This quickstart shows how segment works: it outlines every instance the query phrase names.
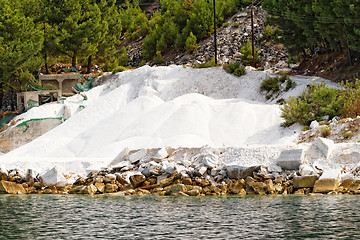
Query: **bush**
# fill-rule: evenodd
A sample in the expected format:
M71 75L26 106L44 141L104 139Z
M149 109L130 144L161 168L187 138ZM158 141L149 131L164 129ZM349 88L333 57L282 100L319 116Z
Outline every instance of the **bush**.
M245 67L241 65L237 62L233 62L235 63L230 63L228 64L223 66L224 70L227 72L235 75L238 76L246 75L246 71Z
M348 131L346 132L342 135L344 139L350 139L353 135L352 131Z
M122 72L126 70L126 68L122 66L119 66L115 68L112 72L113 74L118 72Z
M221 25L226 28L227 27L229 26L229 23L227 22L225 22Z
M283 106L281 110L282 112L281 116L285 119L283 126L290 126L297 123L304 125L308 125L314 120L321 121L321 118L328 115L330 119L334 117L339 115L342 110L344 106L344 98L340 94L340 90L333 88L328 88L324 83L319 84L309 84L306 91L297 98L293 97L290 97Z
M239 28L240 24L237 22L236 21L233 25L234 28Z
M252 58L253 60L252 53L252 43L250 39L248 39L245 45L240 49L240 53L243 55L242 58L244 65L252 65ZM259 55L258 53L259 49L255 47L255 52L254 50L255 56L255 63L258 63L259 61Z
M191 32L190 33L190 34L188 38L186 39L185 44L185 49L186 49L188 53L192 53L194 51L198 49L197 40L196 36Z
M342 96L344 100L344 104L343 108L341 112L341 117L345 118L349 117L354 118L360 115L360 80L357 79L355 82L348 82L344 83L344 82L340 85L342 85L341 97Z
M196 66L192 66L195 68L207 68L212 67L219 66L219 64L215 64L215 58L211 58L213 59L205 63L200 64Z
M161 51L157 51L156 54L153 59L156 64L160 64L165 63L165 60L161 54Z
M263 32L264 33L262 33L265 38L270 39L272 38L275 32L274 31L269 24L265 27L265 28Z
M278 77L270 78L272 77L267 77L266 79L262 81L260 88L261 91L266 91L268 92L273 91L271 92L276 93L280 91L279 80L279 78Z
M331 131L330 127L325 127L321 128L320 132L322 137L326 138L326 137L330 136L331 132Z

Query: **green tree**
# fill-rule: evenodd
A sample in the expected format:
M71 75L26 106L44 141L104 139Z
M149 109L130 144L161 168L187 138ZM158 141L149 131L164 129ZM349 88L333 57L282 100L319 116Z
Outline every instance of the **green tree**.
M32 18L26 17L19 7L21 5L21 1L17 0L0 0L0 84L2 89L8 89L21 90L29 83L34 81L35 79L31 73L41 66L41 57L40 53L43 42L43 34L40 28L36 26Z
M195 37L191 31L190 34L186 41L185 42L185 49L189 52L187 53L191 53L196 50L197 50L198 47L197 42L196 35Z
M244 65L252 65L252 58L253 60L252 51L252 43L250 39L248 39L245 45L240 49L240 53L242 54L242 58ZM260 61L258 51L260 50L255 46L254 52L255 54L255 63L257 63Z

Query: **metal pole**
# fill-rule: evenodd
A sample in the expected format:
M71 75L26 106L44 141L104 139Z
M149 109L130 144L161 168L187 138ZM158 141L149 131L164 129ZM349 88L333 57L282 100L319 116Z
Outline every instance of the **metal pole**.
M252 36L252 57L253 55L252 63L253 67L256 67L255 62L255 54L254 39L254 28L253 13L253 8L254 10L253 4L253 0L252 0L251 5L251 20Z
M214 40L215 56L215 64L217 64L217 47L216 32L216 15L215 4L215 0L213 0L213 4L214 18Z

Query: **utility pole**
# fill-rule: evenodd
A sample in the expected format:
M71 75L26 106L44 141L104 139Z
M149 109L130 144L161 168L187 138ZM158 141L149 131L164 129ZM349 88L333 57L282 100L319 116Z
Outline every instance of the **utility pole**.
M252 60L252 64L254 68L256 67L255 58L255 53L254 38L254 27L253 12L254 7L253 6L253 0L251 2L251 20L252 36L252 54L253 58Z
M217 47L216 32L216 15L215 4L215 0L213 0L213 4L214 20L214 40L215 56L215 63L217 66Z

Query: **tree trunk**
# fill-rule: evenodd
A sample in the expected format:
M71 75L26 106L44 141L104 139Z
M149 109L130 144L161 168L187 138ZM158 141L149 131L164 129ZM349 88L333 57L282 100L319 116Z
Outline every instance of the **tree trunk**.
M74 51L72 59L72 67L76 68L77 57L77 53L78 52Z
M46 74L50 74L49 68L48 67L47 58L47 54L46 52L44 57L45 59L45 66Z
M91 54L88 58L87 70L87 74L89 74L91 69L92 62L92 58Z
M349 47L349 43L347 39L346 47L346 51L345 53L347 58L347 62L349 66L352 66L352 62L351 53Z

